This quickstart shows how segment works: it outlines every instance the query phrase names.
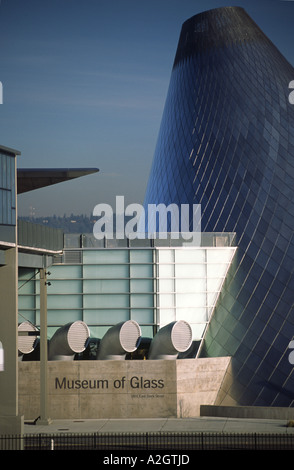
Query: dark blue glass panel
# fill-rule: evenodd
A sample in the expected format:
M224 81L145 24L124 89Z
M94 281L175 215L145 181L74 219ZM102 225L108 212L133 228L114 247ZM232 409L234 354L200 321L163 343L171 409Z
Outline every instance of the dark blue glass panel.
M229 273L230 282L226 282L206 335L202 352L203 356L232 355L234 382L228 392L228 402L233 399L241 405L290 406L294 404L294 382L291 378L292 367L287 359L288 346L294 335L294 164L294 106L288 102L288 84L294 77L294 69L242 8L228 7L205 12L186 21L183 25L173 66L171 78L144 203L180 203L201 204L203 231L236 231L238 252Z

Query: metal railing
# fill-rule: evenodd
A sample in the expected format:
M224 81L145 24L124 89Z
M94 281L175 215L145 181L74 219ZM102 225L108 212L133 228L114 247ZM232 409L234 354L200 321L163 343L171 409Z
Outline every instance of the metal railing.
M109 450L164 451L170 450L174 452L178 451L201 450L294 450L294 434L280 433L276 434L266 433L262 434L258 433L220 433L186 432L178 433L168 432L164 433L160 432L146 433L101 433L81 434L73 433L51 434L26 434L22 436L0 436L0 450L91 450Z
M231 247L236 246L236 232L202 232L198 234L200 235L193 238L191 232L185 234L190 236L190 239L186 240L180 235L173 240L171 232L166 234L166 239L160 239L158 235L153 238L148 239L148 234L141 234L142 238L131 239L127 237L121 239L117 239L115 233L113 238L108 238L106 237L101 240L97 240L92 233L75 234L69 233L64 233L64 248L70 250L70 249L85 248L111 248L135 248L174 247L174 248L183 246L190 247L196 246L207 247Z
M57 252L63 250L64 240L64 235L62 230L49 227L38 224L31 223L25 220L19 219L18 222L18 245L20 246L41 249L45 250L56 251Z

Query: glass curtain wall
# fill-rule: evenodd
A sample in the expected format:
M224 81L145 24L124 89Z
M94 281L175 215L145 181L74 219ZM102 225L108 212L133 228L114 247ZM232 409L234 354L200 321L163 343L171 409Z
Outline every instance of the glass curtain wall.
M193 331L193 339L198 340L202 338L235 251L234 247L220 248L100 249L94 249L67 252L62 263L53 265L50 269L48 292L48 333L50 338L57 328L69 322L83 320L90 329L92 337L102 338L110 326L131 319L139 323L142 331L142 336L152 338L157 330L169 322L182 319L190 323ZM22 270L19 277L19 305L20 321L28 320L39 326L39 275L32 270Z
M154 283L153 250L113 250L83 251L83 301L84 321L90 326L92 334L97 337L102 337L109 327L117 323L131 319L138 322L141 327L143 336L153 337L153 327L155 323L154 312Z
M198 340L202 339L207 325L209 321L226 276L227 270L231 263L234 249L221 249L212 248L208 249L169 249L156 251L157 285L157 317L159 328L172 321L184 320L190 323L193 333L193 339Z

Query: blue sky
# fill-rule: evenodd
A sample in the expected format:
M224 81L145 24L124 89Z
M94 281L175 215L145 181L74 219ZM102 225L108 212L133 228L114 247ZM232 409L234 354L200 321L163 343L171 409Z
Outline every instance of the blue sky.
M20 168L97 167L100 173L19 196L19 215L29 215L33 209L36 216L82 214L90 215L98 202L114 205L116 195L124 195L126 203L142 203L155 147L175 53L182 24L185 20L202 11L222 6L241 5L294 66L294 42L293 38L294 2L277 0L220 1L216 0L140 0L0 0L0 80L3 85L3 103L0 107L0 144L22 151L17 163Z

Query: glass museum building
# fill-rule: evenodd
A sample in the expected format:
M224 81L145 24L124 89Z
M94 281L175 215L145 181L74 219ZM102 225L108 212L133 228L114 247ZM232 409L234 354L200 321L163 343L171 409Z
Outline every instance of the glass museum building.
M289 407L293 405L294 393L293 365L289 362L289 344L294 335L294 238L294 107L289 102L289 82L294 79L294 69L242 8L230 7L212 10L196 15L183 24L172 70L171 77L144 204L196 203L201 205L203 232L235 232L238 248L203 341L200 353L200 357L231 356L233 380L223 404Z
M48 280L48 332L51 337L62 325L77 321L86 322L91 332L91 340L84 354L89 359L96 346L94 339L102 338L111 327L121 322L134 321L140 325L143 338L151 340L165 324L184 319L191 327L193 342L185 357L210 358L231 356L232 379L223 396L222 405L292 407L294 397L293 365L289 361L289 345L294 336L294 109L289 100L289 82L294 79L294 69L242 8L226 7L203 12L189 19L182 26L145 197L144 205L197 204L201 206L201 242L197 247L190 243L175 244L170 240L123 240L98 242L92 235L65 235L63 250L55 255ZM32 265L19 268L18 302L19 320L26 319L34 325L39 325L40 298L38 271Z

